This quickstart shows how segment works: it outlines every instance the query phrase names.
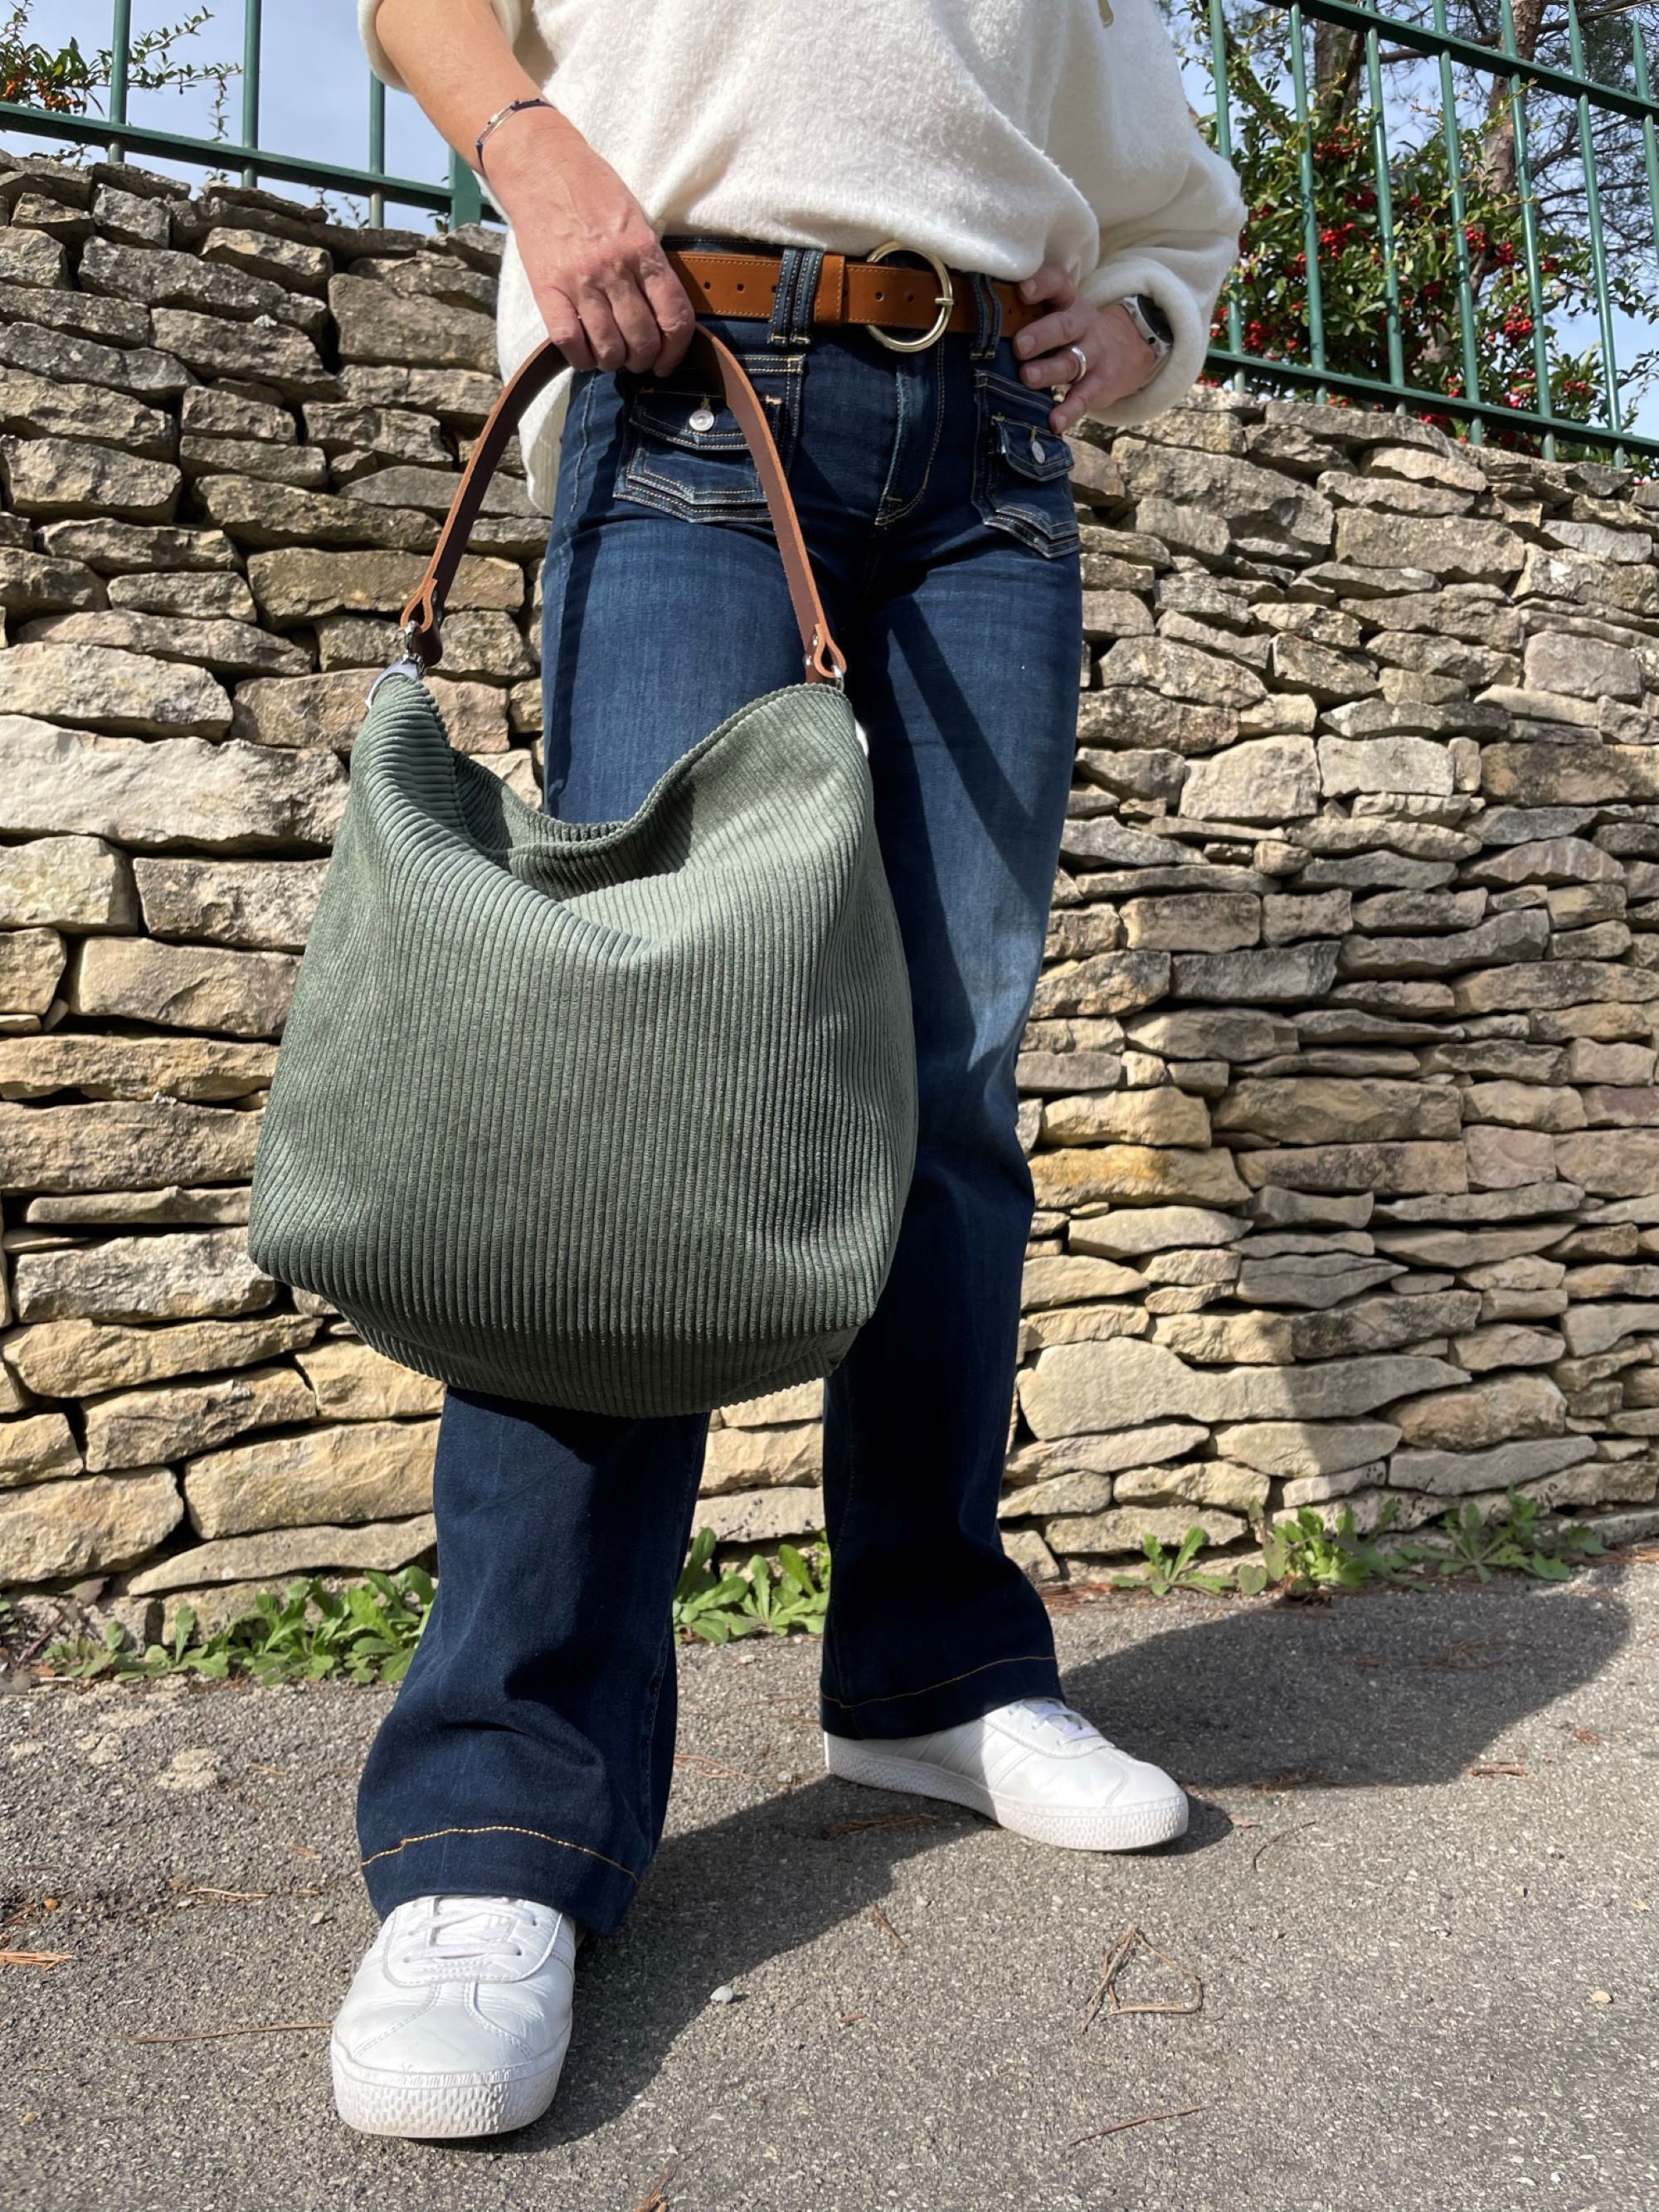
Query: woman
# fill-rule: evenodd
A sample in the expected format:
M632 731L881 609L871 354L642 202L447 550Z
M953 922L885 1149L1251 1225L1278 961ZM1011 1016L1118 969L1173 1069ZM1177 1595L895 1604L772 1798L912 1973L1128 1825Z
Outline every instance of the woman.
M738 354L768 407L868 746L878 834L905 945L915 1021L920 1124L915 1173L881 1302L824 1389L824 1499L836 1576L822 1662L822 1720L830 1772L968 1804L1039 1842L1100 1850L1152 1844L1183 1832L1187 1801L1170 1778L1120 1752L1063 1704L1047 1613L997 1536L1032 1183L1016 1132L1015 1054L1037 977L1072 768L1081 635L1079 539L1063 434L1086 414L1127 424L1176 402L1195 375L1243 212L1233 173L1194 131L1154 0L732 0L716 15L664 0L361 0L369 59L476 165L511 226L499 311L504 370L550 332L574 366L523 426L531 493L551 514L543 620L547 808L572 821L627 817L671 762L739 705L800 675L784 578L753 464L720 398L677 373L698 310ZM551 2101L568 2039L575 1943L617 1925L659 1842L672 1765L675 1671L668 1614L697 1492L707 1415L625 1421L453 1392L447 1398L435 1478L441 1587L415 1663L368 1755L358 1805L366 1882L383 1923L336 2023L331 2055L342 2116L370 2132L460 2136L524 2125Z

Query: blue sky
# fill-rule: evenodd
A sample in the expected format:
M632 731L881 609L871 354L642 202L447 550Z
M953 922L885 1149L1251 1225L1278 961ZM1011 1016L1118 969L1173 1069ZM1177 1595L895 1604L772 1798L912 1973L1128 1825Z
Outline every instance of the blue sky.
M357 165L367 163L369 74L358 38L354 0L271 0L265 9L260 136L265 144ZM438 181L447 174L447 150L407 94L387 95L387 167L393 173ZM56 40L74 36L88 53L108 44L109 0L34 0L35 33ZM211 136L213 115L206 90L134 94L130 110L133 121ZM175 49L179 59L239 62L243 18L238 0L220 0L214 19ZM136 0L132 19L137 32L177 22L190 11L190 0ZM1652 342L1651 331L1617 317L1615 339L1626 361ZM1639 408L1635 426L1651 433L1659 428L1659 393ZM1578 349L1594 343L1595 329L1588 319L1568 325L1563 334ZM387 207L388 220L423 228L430 219L419 212ZM240 78L232 80L228 123L232 136L240 129ZM1207 80L1200 70L1192 73L1191 97L1200 108L1209 104ZM192 179L202 173L186 166L158 161L149 164ZM9 133L0 142L21 150L27 142ZM352 205L342 198L335 203L343 215ZM309 198L295 186L276 186Z
M369 74L357 34L352 0L268 0L264 14L260 137L264 143L289 151L360 165L367 164ZM439 181L447 173L447 151L408 95L387 94L387 166L394 173ZM109 0L33 0L34 34L55 42L74 36L88 55L109 44ZM132 121L209 137L213 133L210 94L204 88L132 94L129 110ZM219 0L212 21L174 48L178 61L240 63L243 15L236 0ZM177 23L192 11L192 0L137 0L132 11L135 33ZM239 135L240 76L230 81L228 134ZM198 170L146 157L146 165L183 176L199 176ZM388 211L391 218L422 228L426 219L413 210ZM279 185L275 188L309 198L300 187ZM15 149L22 143L14 133L3 142Z

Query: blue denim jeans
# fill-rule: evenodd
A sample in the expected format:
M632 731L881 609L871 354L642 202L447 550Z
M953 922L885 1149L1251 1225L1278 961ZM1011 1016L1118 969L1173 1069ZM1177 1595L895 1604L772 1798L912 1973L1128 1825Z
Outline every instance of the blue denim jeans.
M989 287L974 280L980 325L909 356L889 351L865 329L808 323L816 259L792 252L773 319L713 319L764 397L868 745L878 834L908 956L919 1059L919 1151L894 1261L878 1305L823 1390L824 1513L835 1568L820 1684L823 1726L848 1736L892 1736L946 1727L1059 1684L1046 1610L1000 1544L996 1513L1010 1419L1032 1182L1016 1131L1015 1054L1037 977L1073 763L1081 631L1079 543L1065 444L1048 428L1048 394L1023 386ZM674 1647L668 1619L697 1494L708 1416L619 1419L450 1391L434 1472L440 1592L414 1662L368 1755L357 1807L365 1880L377 1911L432 1891L521 1893L604 1933L621 1919L658 1844L669 1796L675 1725ZM544 578L547 809L573 821L627 817L675 757L744 702L802 677L800 647L755 467L727 411L691 375L589 372L574 378Z

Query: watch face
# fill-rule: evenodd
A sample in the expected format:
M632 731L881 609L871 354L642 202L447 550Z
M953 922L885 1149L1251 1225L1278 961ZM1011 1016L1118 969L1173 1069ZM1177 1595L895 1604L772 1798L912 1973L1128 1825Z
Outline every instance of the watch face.
M1147 327L1149 334L1155 341L1167 346L1173 343L1173 328L1163 309L1152 296L1142 294L1133 295L1132 305Z

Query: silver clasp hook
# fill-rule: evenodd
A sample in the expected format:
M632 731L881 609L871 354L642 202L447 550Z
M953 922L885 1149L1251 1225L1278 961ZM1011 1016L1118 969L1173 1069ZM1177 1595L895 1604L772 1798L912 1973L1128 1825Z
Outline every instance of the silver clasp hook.
M416 627L411 621L404 624L401 633L404 651L379 672L371 684L365 704L372 702L381 683L391 675L402 675L417 682L423 681L427 665L417 649Z

